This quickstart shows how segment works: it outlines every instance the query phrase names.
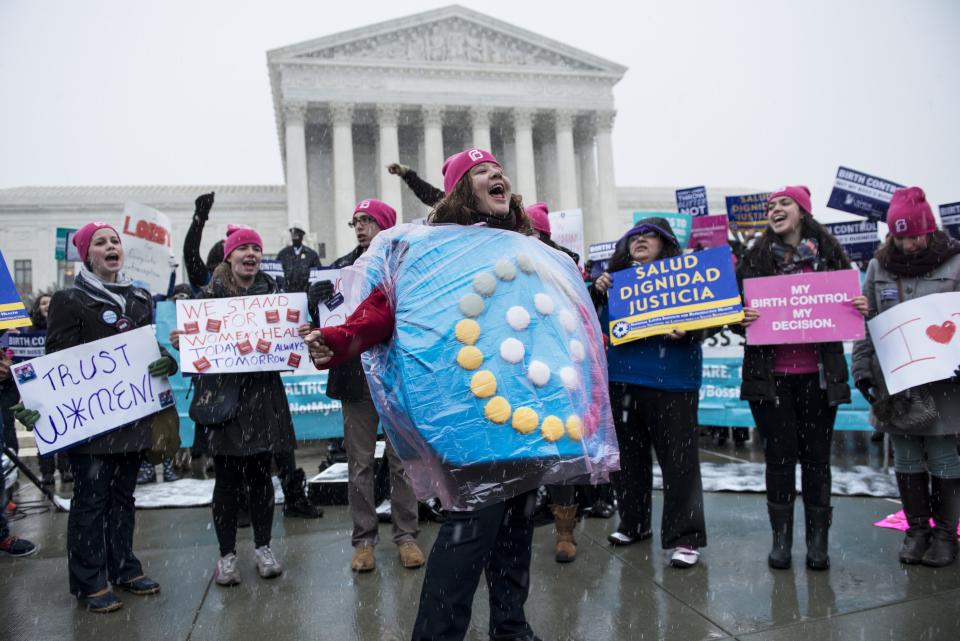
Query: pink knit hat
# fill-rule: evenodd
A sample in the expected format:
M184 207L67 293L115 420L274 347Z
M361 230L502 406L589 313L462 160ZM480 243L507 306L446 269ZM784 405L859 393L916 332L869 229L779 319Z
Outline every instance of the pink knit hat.
M394 208L382 201L373 198L363 200L356 205L354 213L361 212L366 213L375 220L379 227L383 230L393 227L396 223L396 212Z
M525 207L525 212L530 219L534 230L544 233L549 237L551 233L551 228L548 213L548 205L544 202L537 202Z
M72 242L77 249L80 257L83 262L87 262L89 247L91 243L93 235L100 229L111 229L120 239L120 234L111 225L101 222L90 222L78 230L72 238Z
M908 187L895 190L893 194L887 213L887 224L889 228L889 233L895 237L922 236L936 231L936 222L931 208L926 199L924 191L918 187Z
M259 234L253 228L243 225L228 224L226 238L224 242L224 262L228 259L233 250L242 245L247 244L253 244L263 249L263 243Z
M786 186L779 189L770 194L768 201L769 202L776 198L785 196L794 200L805 213L812 214L811 197L810 191L808 187L803 185L797 185L795 186Z
M487 162L495 164L499 167L501 166L499 162L490 152L478 149L468 149L451 156L445 161L442 168L442 172L444 180L444 193L450 194L461 178L476 165Z

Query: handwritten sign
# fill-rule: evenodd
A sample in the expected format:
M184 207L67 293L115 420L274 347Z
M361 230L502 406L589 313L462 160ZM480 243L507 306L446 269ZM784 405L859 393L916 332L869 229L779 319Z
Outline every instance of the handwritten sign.
M687 247L691 249L698 249L727 246L728 242L727 236L728 220L726 216L722 215L711 215L697 216L692 219L692 225Z
M744 297L747 306L756 309L759 314L759 318L748 326L746 336L749 345L812 343L852 340L864 338L864 317L853 307L851 300L860 294L859 274L855 269L829 272L796 274L748 279L744 280Z
M0 347L14 363L21 362L45 355L45 347L46 331L32 332L20 331L22 332L8 332L0 337Z
M213 299L177 300L177 327L186 333L180 336L180 359L182 372L208 374L294 370L308 362L306 346L297 333L297 327L310 321L307 312L307 298L305 293L276 294Z
M161 357L153 326L147 326L43 356L12 367L12 374L25 406L38 411L41 415L33 431L40 454L47 454L71 447L155 413L175 402L167 378L152 378L147 370L149 364Z
M618 344L679 329L690 330L722 325L742 320L743 312L729 247L720 247L651 262L613 273L613 284L608 294L610 318L609 328L611 343Z
M770 194L769 192L736 196L729 196L725 198L728 218L739 232L754 232L763 230L768 223L766 218L767 204Z
M123 221L120 231L125 253L124 271L137 285L146 289L152 293L164 295L168 292L172 268L172 255L171 223L168 217L155 209L133 202L125 203Z
M705 186L699 186L697 187L679 189L675 191L678 211L693 216L694 218L709 215L707 194Z
M332 283L334 288L331 296L318 304L317 317L317 327L337 326L344 323L346 319L356 308L356 302L349 296L343 283L342 269L317 269L318 275L317 281L328 280Z
M885 222L886 214L894 191L904 185L841 166L838 169L833 188L826 207L866 217L876 222Z
M0 251L0 329L8 329L18 327L28 327L32 325L29 315L18 293L14 282L10 275L6 263Z
M584 253L584 226L582 210L578 209L549 212L548 217L551 228L551 240L575 253L579 256L582 264Z
M951 378L960 360L960 338L957 334L957 328L960 321L960 292L948 292L929 295L903 302L880 314L867 323L888 390L892 394L921 384Z

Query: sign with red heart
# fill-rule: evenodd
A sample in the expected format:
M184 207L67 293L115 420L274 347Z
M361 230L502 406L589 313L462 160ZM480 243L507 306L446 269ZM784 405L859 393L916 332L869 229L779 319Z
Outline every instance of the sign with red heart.
M948 344L953 337L956 331L956 326L954 322L948 320L939 325L931 325L927 327L926 334L930 340L943 344Z

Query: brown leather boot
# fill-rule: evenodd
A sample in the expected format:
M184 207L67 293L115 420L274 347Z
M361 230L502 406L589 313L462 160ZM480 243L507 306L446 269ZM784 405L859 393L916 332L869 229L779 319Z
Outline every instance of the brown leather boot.
M551 505L550 509L554 516L556 536L555 559L558 563L569 563L575 559L577 550L574 532L577 521L576 517L577 509L576 505L567 506Z
M374 570L376 566L374 552L374 547L371 543L364 541L354 548L351 564L351 569L356 572L368 572Z

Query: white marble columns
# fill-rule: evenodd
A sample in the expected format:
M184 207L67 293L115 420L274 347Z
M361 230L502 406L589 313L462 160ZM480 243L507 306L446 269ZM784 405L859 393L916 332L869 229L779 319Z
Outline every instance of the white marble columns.
M603 239L610 240L616 239L624 230L619 228L617 197L615 180L612 138L612 131L615 115L614 111L598 112L595 119L596 125L597 157L598 187L598 210L593 213L593 218L599 222L599 226L602 231Z
M445 159L443 147L443 136L442 132L444 107L430 105L423 107L422 114L423 129L424 161L425 165L419 173L424 176L427 182L442 190L443 182L441 170Z
M522 195L525 203L531 203L537 202L534 148L533 143L533 111L529 109L514 109L512 113L513 119L517 164L514 191Z
M377 105L377 116L379 127L379 198L393 207L397 213L397 220L402 222L402 205L401 180L387 171L387 164L399 162L400 154L399 149L398 122L400 109L399 105L391 104Z
M336 242L334 256L342 255L351 247L355 245L355 237L352 230L347 226L356 203L352 128L353 106L349 104L338 104L330 104L330 112L333 129L334 198L334 210L332 218L334 222L333 236Z
M559 190L558 209L565 210L578 208L578 192L573 132L574 113L570 111L558 110L555 115L555 130L557 153L557 171Z
M295 223L307 227L304 231L309 232L310 223L309 208L308 179L306 159L305 120L306 105L302 103L288 103L284 107L287 202L288 228Z
M469 112L472 129L472 147L489 151L491 150L491 142L490 129L492 110L487 107L472 107Z

